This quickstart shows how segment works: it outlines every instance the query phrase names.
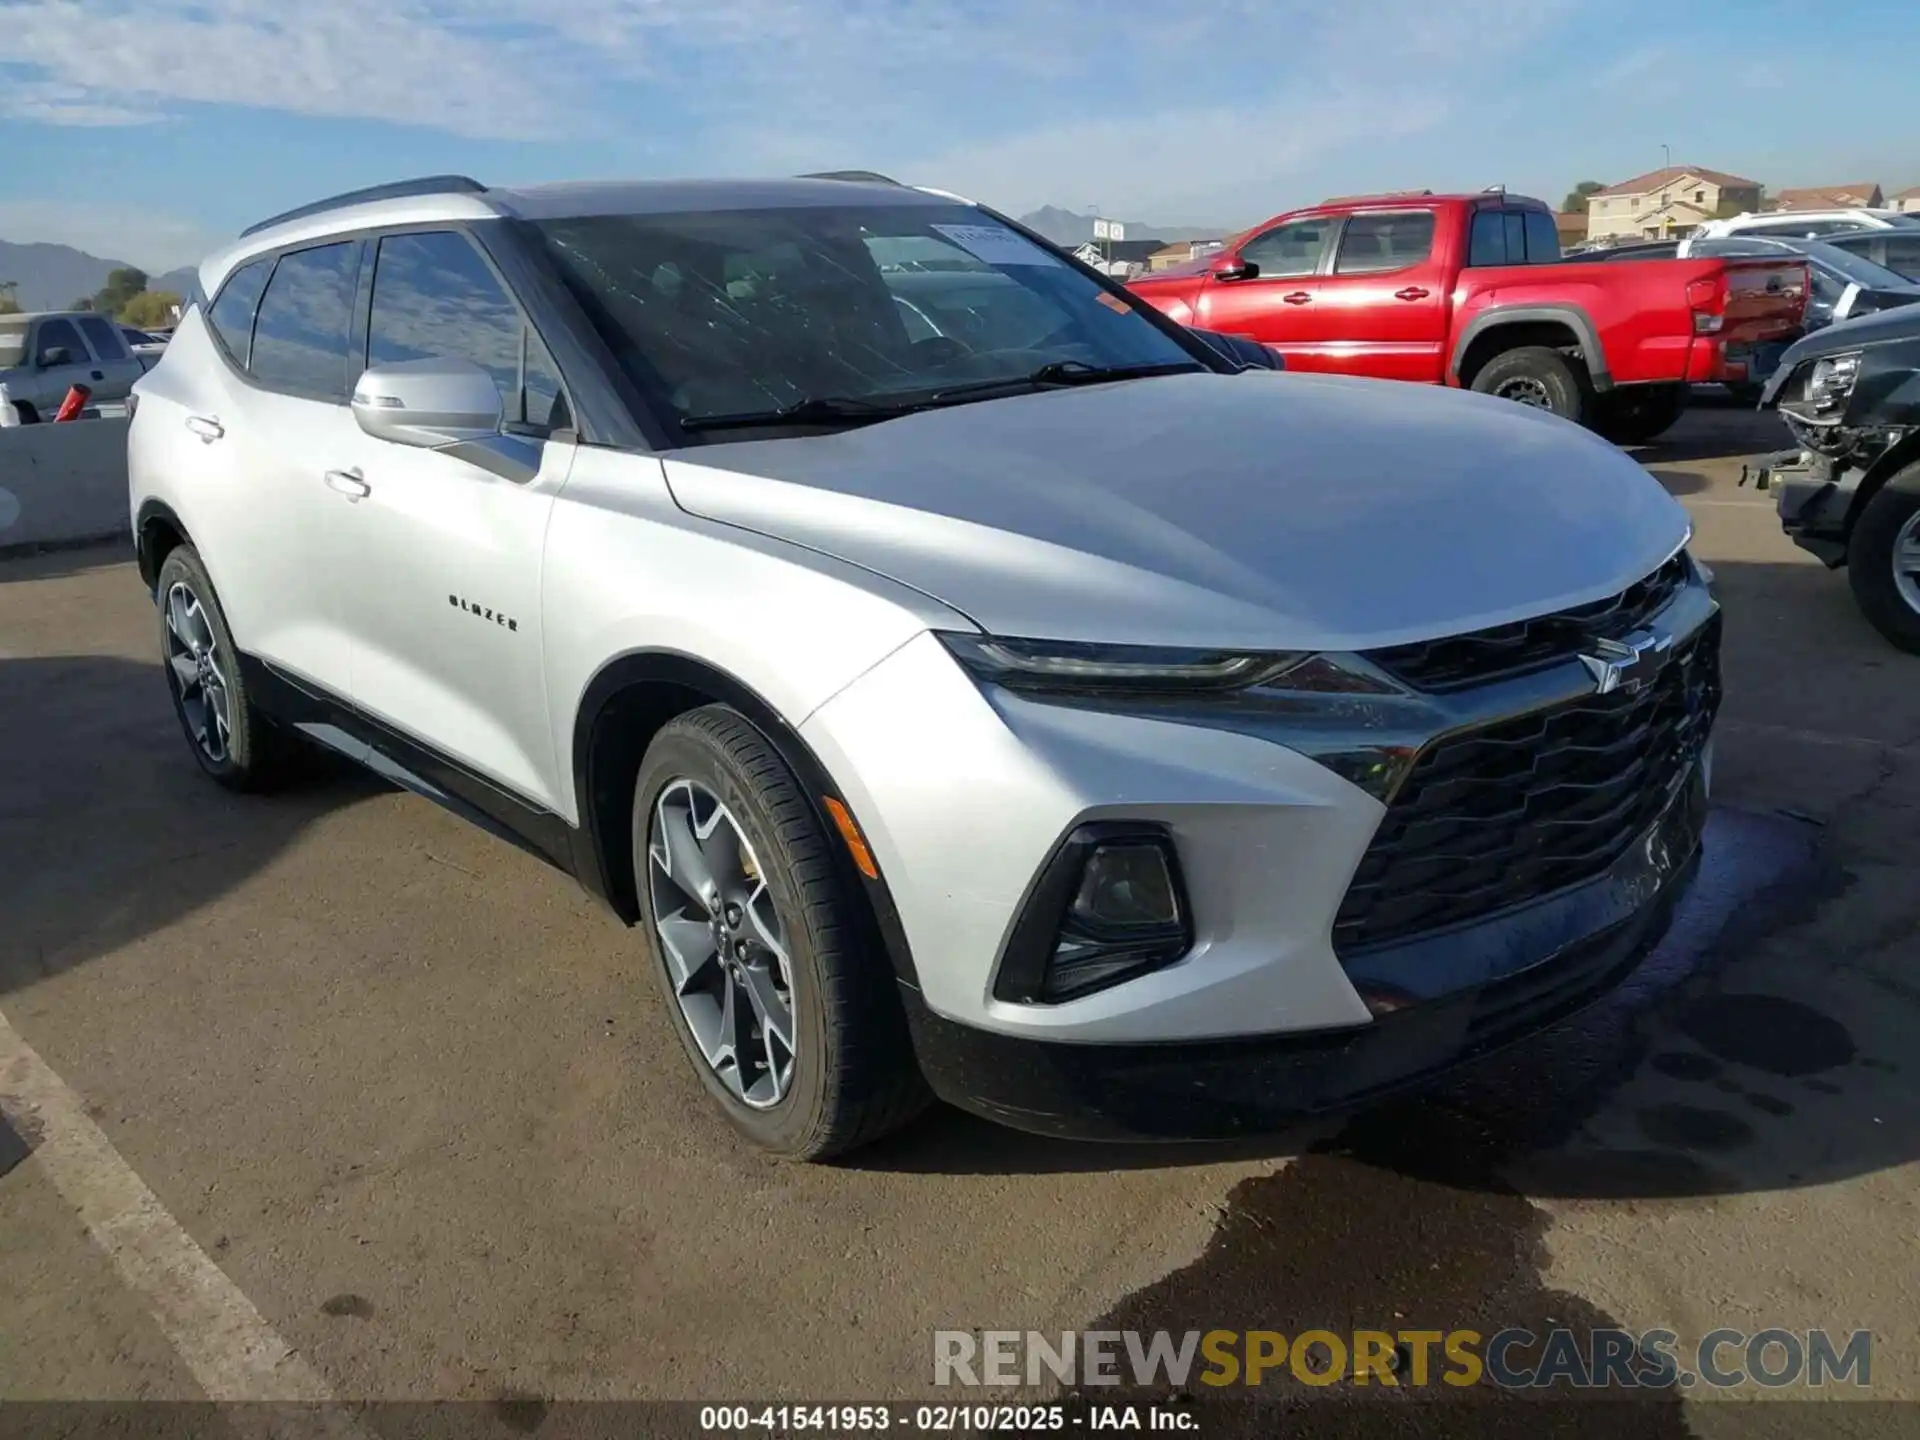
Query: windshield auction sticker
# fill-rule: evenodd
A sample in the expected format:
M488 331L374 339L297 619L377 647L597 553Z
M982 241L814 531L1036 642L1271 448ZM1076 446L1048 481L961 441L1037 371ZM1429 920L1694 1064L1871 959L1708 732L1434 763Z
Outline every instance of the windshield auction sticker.
M1059 260L1017 233L1001 226L962 224L934 224L931 228L985 263L996 266L1050 266L1060 264Z

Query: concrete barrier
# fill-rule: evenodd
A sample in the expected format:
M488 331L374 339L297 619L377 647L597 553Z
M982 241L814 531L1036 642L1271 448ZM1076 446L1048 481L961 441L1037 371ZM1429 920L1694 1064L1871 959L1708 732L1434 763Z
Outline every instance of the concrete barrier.
M122 417L0 428L0 552L46 545L68 544L128 535L130 529L126 453L128 421Z

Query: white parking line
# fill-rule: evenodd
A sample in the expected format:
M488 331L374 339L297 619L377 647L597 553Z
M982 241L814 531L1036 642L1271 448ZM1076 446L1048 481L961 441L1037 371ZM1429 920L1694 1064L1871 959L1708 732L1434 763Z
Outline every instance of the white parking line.
M75 1211L128 1286L141 1295L168 1340L211 1401L244 1404L226 1417L240 1429L281 1436L364 1437L364 1433L334 1406L329 1388L162 1206L87 1115L82 1101L0 1015L0 1108L32 1147L33 1159Z

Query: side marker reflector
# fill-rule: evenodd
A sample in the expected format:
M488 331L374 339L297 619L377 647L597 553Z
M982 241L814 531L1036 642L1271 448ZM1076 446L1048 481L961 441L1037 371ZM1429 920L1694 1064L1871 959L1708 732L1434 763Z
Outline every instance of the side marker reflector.
M871 880L879 880L879 871L872 855L853 818L842 802L832 796L824 796L823 802L857 867L864 876Z

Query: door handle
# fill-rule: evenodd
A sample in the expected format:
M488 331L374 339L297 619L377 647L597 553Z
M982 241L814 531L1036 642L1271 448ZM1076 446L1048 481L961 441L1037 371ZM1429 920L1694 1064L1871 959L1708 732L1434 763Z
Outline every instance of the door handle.
M364 480L358 470L329 470L324 474L325 483L333 490L355 501L371 494L371 487Z
M1308 303L1312 297L1309 292L1292 292L1282 296L1283 302L1292 305L1300 305Z
M194 415L189 415L184 422L187 428L204 442L209 444L224 437L224 428L216 418Z
M1404 301L1412 301L1425 298L1430 294L1429 290L1415 286L1409 286L1395 292L1395 298Z
M100 370L94 370L90 372L91 378L96 381L100 381L104 380L104 372Z

